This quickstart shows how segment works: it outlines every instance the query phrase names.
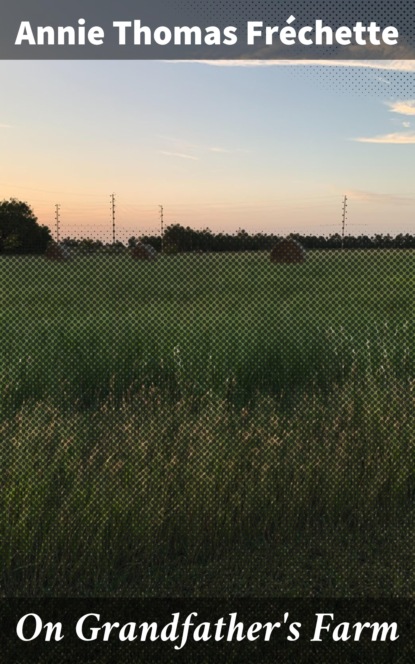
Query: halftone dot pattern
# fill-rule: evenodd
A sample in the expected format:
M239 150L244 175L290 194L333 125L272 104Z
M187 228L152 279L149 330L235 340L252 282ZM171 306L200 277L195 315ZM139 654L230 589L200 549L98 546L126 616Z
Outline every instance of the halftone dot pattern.
M352 60L398 59L406 60L415 58L414 42L415 34L415 26L412 3L405 0L399 3L381 2L325 2L321 0L313 2L239 2L241 1L224 3L219 2L205 3L194 0L187 0L182 6L202 24L223 26L230 25L236 26L240 35L245 35L247 21L262 21L264 26L275 26L284 27L288 18L293 15L296 19L291 25L297 28L307 25L314 26L317 19L321 19L324 25L329 26L335 31L340 26L353 26L360 20L365 27L374 22L382 29L391 25L398 29L399 37L398 46L377 48L372 45L355 46L350 51L338 45L329 47L324 45L308 47L280 45L264 47L266 42L258 37L258 48L250 47L246 49L246 59L290 59L290 54L295 58L303 59ZM349 72L348 77L344 76L344 85L356 87L357 82L351 80L355 76ZM238 53L237 58L242 59L245 55ZM225 58L223 51L219 57Z
M205 3L200 0L187 0L181 5L188 10L198 13L203 20L208 21L215 25L231 25L255 20L262 21L267 25L283 25L288 18L292 15L301 20L302 24L313 23L317 17L335 29L342 25L352 25L360 20L365 25L375 20L382 28L392 24L401 26L405 28L405 36L413 38L415 34L415 26L413 20L413 4L409 1L397 2L393 4L384 0L371 2L361 2L357 0L328 3L322 0L316 0L312 2L296 2L282 1L276 2L262 1L241 1L222 3L218 0L213 2Z
M414 238L345 241L345 248L321 248L318 238L307 243L266 241L260 249L241 233L233 250L226 237L188 248L182 236L164 243L163 253L142 247L132 253L121 246L49 248L44 256L14 255L16 238L3 236L0 264L2 359L1 367L2 509L2 593L7 596L102 596L401 597L413 595L413 492L415 343L413 269Z
M321 90L329 90L334 92L376 97L383 99L400 97L406 99L413 99L415 95L415 71L400 71L379 67L370 67L354 66L350 63L344 66L327 64L322 65L317 63L312 65L301 65L301 63L290 65L293 77L314 82Z

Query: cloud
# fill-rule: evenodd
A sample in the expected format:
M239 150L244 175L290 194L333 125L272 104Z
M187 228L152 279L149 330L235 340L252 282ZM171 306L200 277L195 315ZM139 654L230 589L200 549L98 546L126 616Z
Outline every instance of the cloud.
M398 132L378 136L370 137L363 137L351 139L357 142L366 143L389 144L415 144L415 132Z
M369 137L359 137L352 140L363 143L392 144L397 144L401 145L410 144L415 144L415 132L411 131L404 131ZM408 100L400 100L392 102L385 102L391 112L407 116L415 116L415 99ZM401 123L405 129L411 128L411 122L407 121Z
M160 154L167 156L182 158L183 159L198 160L198 157L191 155L183 153L166 151L159 151L159 155Z
M220 67L255 67L290 66L340 67L359 68L365 68L390 71L411 72L415 72L415 60L314 60L272 60L250 59L239 59L237 60L178 60L170 62L191 62Z
M0 129L13 128L13 126L12 125L0 123Z
M209 147L205 148L201 147L200 149L209 151L210 152L221 154L249 154L250 152L249 150L243 149L242 148L228 149L220 147Z
M164 135L158 135L159 138L174 144L174 151L160 151L161 154L172 156L180 156L184 158L199 159L199 156L192 156L189 152L195 152L201 155L204 153L225 154L224 155L249 153L247 152L249 151L239 148L230 149L215 145L211 146L195 144L182 139Z
M410 116L415 115L415 100L414 99L410 100L391 102L387 102L391 112Z
M347 193L349 200L372 203L399 205L415 205L415 197L398 195L385 193L381 193L362 190L349 190Z

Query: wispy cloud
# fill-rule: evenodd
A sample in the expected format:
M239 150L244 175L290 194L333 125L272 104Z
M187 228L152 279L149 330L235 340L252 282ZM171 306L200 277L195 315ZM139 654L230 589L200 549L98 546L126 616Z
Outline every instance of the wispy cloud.
M371 137L362 137L351 139L357 142L363 143L390 144L415 144L415 132L397 132Z
M191 155L183 153L178 152L162 151L163 150L159 151L159 154L166 155L164 156L176 157L184 159L194 160L198 160L198 157Z
M399 205L415 205L415 196L408 196L385 193L381 193L362 190L348 190L347 195L350 200L371 203Z
M221 154L249 154L250 152L249 150L240 148L228 149L227 148L212 146L214 147L207 147L203 148L202 145L200 149L209 151L210 152Z
M303 66L365 68L390 71L409 72L415 71L415 60L317 60L286 60L284 59L278 60L244 59L234 60L203 60L187 61L179 60L170 62L195 62L208 65L220 67L255 67L290 66Z
M13 128L13 125L8 124L0 123L0 129L4 129Z
M413 99L411 100L400 101L392 102L386 102L391 112L409 116L415 115L415 100Z
M399 131L370 137L359 137L351 140L362 143L385 144L391 144L400 145L415 144L415 131ZM415 116L415 99L408 100L389 101L385 102L391 112L406 116ZM400 123L404 129L409 129L411 126L411 122L407 121Z
M211 146L192 143L183 139L164 135L160 135L157 137L170 143L176 149L172 151L161 150L160 153L171 156L183 156L181 157L197 160L204 154L208 153L221 154L227 155L248 153L247 149L235 148L231 149L216 145Z
M219 147L210 147L209 146L208 151L216 153L229 154L231 151L227 149Z

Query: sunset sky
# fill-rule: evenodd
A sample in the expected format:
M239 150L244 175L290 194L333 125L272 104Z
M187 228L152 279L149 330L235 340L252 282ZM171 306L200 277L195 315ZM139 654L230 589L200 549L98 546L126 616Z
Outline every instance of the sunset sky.
M111 238L110 195L116 193L117 237L124 241L130 236L159 231L159 204L164 206L165 224L176 223L232 233L239 229L286 234L290 232L329 234L340 231L343 195L349 196L348 232L355 234L415 232L415 191L413 167L415 152L415 71L403 83L399 73L376 69L353 69L354 81L361 77L363 92L341 82L342 71L352 68L328 67L323 77L320 69L284 65L266 66L230 66L209 64L141 61L48 61L26 62L1 61L0 66L1 93L0 120L0 199L16 197L31 204L40 221L54 229L55 203L61 204L61 235Z

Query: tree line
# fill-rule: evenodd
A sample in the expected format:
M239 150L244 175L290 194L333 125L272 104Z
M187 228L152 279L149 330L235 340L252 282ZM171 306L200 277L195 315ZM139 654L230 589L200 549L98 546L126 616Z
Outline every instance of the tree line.
M283 236L276 234L256 233L250 234L241 228L236 234L224 233L214 233L210 229L196 230L176 223L167 227L162 238L158 235L150 235L139 237L131 236L126 245L120 241L108 244L89 238L65 238L63 242L82 253L94 253L98 251L122 252L131 249L140 242L151 245L159 252L170 254L194 252L221 252L270 251ZM40 225L32 209L27 203L14 199L0 201L0 254L43 254L48 246L53 240L50 229L46 226ZM347 235L343 238L337 233L328 236L292 233L290 236L299 242L306 250L323 249L415 249L415 236L408 233L394 236L379 234L371 236L363 235L355 236Z
M222 233L213 233L210 229L196 230L189 227L184 227L179 224L175 224L166 228L163 240L163 249L166 253L205 252L270 251L283 236L276 234L256 233L250 234L243 229L234 234ZM298 241L306 250L321 249L379 249L415 249L415 236L408 234L399 234L395 236L379 234L372 236L363 235L355 236L347 235L343 238L337 233L328 236L292 233L289 236ZM150 244L160 252L162 248L162 241L160 236L146 236L141 238L142 242ZM130 238L129 243L137 243L137 238Z

